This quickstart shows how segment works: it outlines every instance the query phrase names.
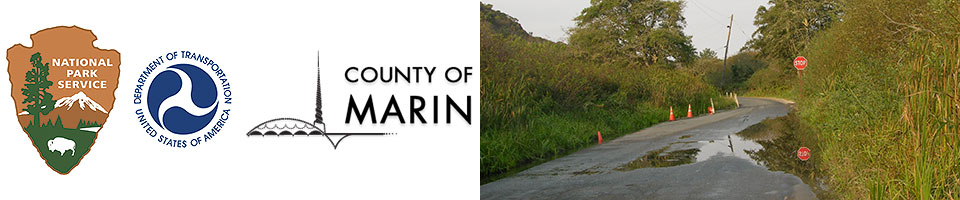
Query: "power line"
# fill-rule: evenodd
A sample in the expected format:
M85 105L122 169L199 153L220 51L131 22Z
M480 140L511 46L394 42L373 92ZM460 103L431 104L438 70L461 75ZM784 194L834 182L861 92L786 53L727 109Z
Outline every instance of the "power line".
M720 14L722 13L716 11L709 7L707 7L705 8L711 11L715 14L723 16L722 15L724 14ZM697 7L703 6L698 4L700 3L696 2L698 1L690 0L693 2L695 2L693 3L698 5L699 6Z
M707 11L705 10L695 1L689 1L694 3L693 4L693 5L704 14L709 18L718 24L722 24L724 23L720 21L715 17L709 13L705 12Z

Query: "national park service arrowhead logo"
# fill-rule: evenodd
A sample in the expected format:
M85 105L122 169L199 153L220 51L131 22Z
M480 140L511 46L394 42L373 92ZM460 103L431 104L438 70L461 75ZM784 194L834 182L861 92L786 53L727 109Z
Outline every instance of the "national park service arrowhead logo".
M8 72L11 85L11 95L14 99L17 118L24 131L48 166L59 174L68 174L90 150L100 129L104 124L113 106L120 72L120 53L115 50L106 50L95 47L93 43L97 38L92 31L74 26L60 26L41 30L31 35L32 47L17 44L7 49Z

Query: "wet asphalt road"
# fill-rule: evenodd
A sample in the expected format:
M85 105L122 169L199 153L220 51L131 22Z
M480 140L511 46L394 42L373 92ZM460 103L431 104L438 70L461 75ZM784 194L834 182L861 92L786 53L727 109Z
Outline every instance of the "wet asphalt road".
M682 141L707 141L730 142L727 137L767 118L783 116L789 112L789 106L783 101L760 98L741 98L739 109L720 112L713 115L662 123L603 144L594 146L555 160L547 162L516 174L481 186L481 199L779 199L817 199L811 189L796 176L787 173L771 171L742 155L742 150L732 148L724 153L716 152L703 148L696 162L678 166L655 168L643 168L625 171L614 169L635 160L650 151L666 147L671 151L684 146L706 145L698 143L682 143Z

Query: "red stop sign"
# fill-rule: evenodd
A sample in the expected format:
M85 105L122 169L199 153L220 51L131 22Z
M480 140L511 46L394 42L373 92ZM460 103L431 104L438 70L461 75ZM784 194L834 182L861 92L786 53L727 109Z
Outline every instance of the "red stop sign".
M810 149L809 149L806 147L801 147L797 152L797 157L803 161L805 161L809 159L811 155Z
M802 56L800 56L796 58L795 59L793 62L794 65L797 70L803 70L807 65L807 60Z

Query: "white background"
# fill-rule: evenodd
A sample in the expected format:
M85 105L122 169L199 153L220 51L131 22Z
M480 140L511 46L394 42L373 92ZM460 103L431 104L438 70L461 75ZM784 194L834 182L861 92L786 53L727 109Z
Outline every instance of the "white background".
M29 35L46 28L63 25L73 25L92 30L99 39L94 43L97 48L119 50L122 60L120 81L115 106L90 152L69 175L60 175L47 167L18 124L12 98L0 96L0 199L64 199L73 197L119 199L229 199L342 199L473 199L479 196L479 39L477 1L331 1L312 3L273 1L254 3L179 1L62 2L6 1L0 4L0 44L4 49L19 43L32 47ZM194 148L175 149L157 143L138 127L132 93L137 77L153 58L177 50L187 50L209 56L224 69L233 87L233 110L225 128L213 141ZM382 111L390 94L397 95L402 110L406 110L409 96L451 95L462 105L466 95L472 95L472 126L454 114L452 124L400 124L394 119L388 124L344 124L347 100L350 94L364 98L372 92L378 110ZM259 122L278 117L291 117L312 121L315 92L317 50L321 56L321 77L323 84L324 115L328 131L397 132L394 136L355 136L345 139L335 151L324 138L248 138L244 133ZM433 83L369 84L351 84L343 79L343 71L349 66L438 66ZM473 66L475 71L468 84L444 82L440 72L450 66ZM1 70L0 90L5 95L10 87L6 70ZM7 67L6 59L0 59L0 66ZM431 112L426 112L425 118L432 119Z

